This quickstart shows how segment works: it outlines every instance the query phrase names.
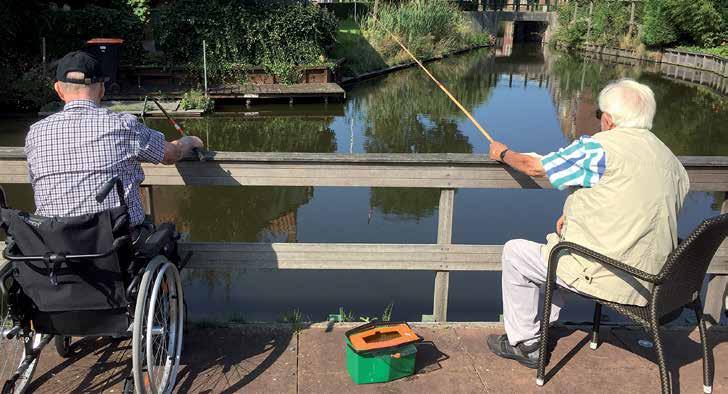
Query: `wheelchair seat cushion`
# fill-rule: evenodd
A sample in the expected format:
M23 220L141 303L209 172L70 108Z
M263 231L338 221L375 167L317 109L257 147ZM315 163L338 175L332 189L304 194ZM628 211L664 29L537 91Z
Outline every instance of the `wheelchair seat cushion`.
M50 312L115 309L124 308L128 305L125 293L125 273L121 270L118 253L114 252L105 257L90 259L69 259L61 260L59 265L50 264L42 259L27 261L14 261L15 268L14 277L25 295L29 297L38 311ZM43 256L50 253L68 255L99 254L112 250L114 239L121 236L120 232L129 232L128 215L123 207L119 207L97 213L72 217L52 218L33 215L15 210L2 209L2 222L11 242L7 244L9 254L17 256ZM55 281L51 280L51 271L55 272Z

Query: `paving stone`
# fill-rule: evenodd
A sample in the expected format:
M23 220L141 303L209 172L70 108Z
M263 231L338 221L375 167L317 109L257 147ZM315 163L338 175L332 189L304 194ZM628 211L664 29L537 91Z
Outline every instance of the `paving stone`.
M551 362L547 370L549 379L543 388L535 386L535 371L512 361L498 358L488 350L485 341L486 335L503 333L502 327L455 325L426 327L416 326L415 330L426 339L419 348L415 375L385 384L355 385L345 371L344 328L336 327L329 333L320 328L308 328L300 332L262 327L194 329L187 332L176 392L183 393L406 393L606 393L659 392L659 377L653 350L638 346L638 340L647 337L642 331L623 328L602 330L603 344L595 351L588 348L589 332L559 328L553 332L557 338ZM67 359L60 358L51 345L43 351L31 388L34 393L95 392L120 393L131 368L131 342L87 338L75 341L72 356ZM698 330L668 330L665 335L665 346L674 381L684 393L702 392L702 362ZM715 359L714 393L728 392L728 329L716 328L710 333Z

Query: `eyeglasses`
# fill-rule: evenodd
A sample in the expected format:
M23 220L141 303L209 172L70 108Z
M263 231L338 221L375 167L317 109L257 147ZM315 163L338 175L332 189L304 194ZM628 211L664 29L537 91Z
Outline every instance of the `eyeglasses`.
M597 119L601 120L602 116L604 112L600 109L598 109L595 111L595 115Z

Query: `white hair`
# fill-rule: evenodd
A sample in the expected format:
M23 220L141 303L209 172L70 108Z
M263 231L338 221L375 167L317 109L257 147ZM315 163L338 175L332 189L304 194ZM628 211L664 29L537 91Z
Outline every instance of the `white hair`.
M608 85L600 92L598 100L599 107L603 112L607 113L612 117L614 124L618 127L632 128L651 129L656 109L656 103L653 92L648 86L639 83L632 79L625 78L613 82Z

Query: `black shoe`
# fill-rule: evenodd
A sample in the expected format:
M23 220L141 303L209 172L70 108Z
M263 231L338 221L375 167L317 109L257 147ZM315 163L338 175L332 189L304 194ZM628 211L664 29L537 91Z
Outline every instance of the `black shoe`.
M487 338L487 344L491 351L498 356L503 358L515 360L527 367L533 369L537 369L538 365L539 351L539 346L538 342L528 346L520 343L515 346L510 345L506 334L501 335L489 335Z

